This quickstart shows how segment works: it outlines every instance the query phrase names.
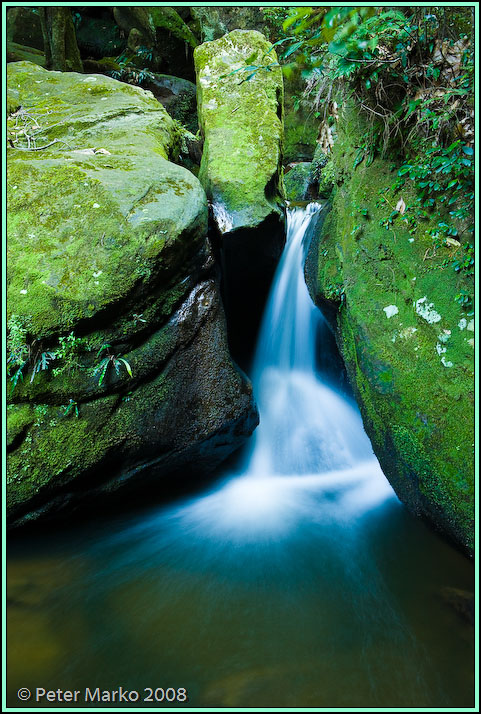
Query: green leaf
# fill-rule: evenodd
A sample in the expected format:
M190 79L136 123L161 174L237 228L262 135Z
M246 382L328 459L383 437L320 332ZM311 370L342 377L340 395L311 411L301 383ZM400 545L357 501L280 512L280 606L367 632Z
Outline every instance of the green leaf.
M296 51L303 45L303 41L298 41L289 47L281 56L282 59L285 59L291 55Z
M119 358L119 362L121 362L124 364L127 371L130 377L132 378L132 371L129 363L123 358Z

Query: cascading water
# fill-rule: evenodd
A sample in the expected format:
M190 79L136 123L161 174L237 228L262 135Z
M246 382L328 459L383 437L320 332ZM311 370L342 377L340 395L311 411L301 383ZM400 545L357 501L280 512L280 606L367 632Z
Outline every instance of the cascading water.
M303 276L307 229L319 206L289 210L288 241L272 289L260 337L253 379L262 419L247 451L243 468L200 494L135 514L107 518L82 526L12 545L9 560L9 705L17 706L19 688L116 690L119 686L139 693L139 707L149 686L159 695L187 691L189 707L279 708L336 707L472 707L472 635L468 625L458 622L439 596L444 586L472 589L471 564L407 513L395 498L374 457L355 406L316 374L316 344L322 343L326 323L309 298ZM185 707L185 700L170 705Z
M227 479L219 489L195 503L185 515L193 524L198 517L204 525L209 521L216 534L221 530L244 539L263 534L269 536L273 530L287 532L299 518L305 518L309 501L312 518L351 519L375 504L394 495L374 456L357 409L331 386L321 380L316 368L316 354L319 337L328 330L325 320L310 298L304 277L304 265L308 248L309 226L322 207L318 202L289 210L286 246L274 279L261 328L254 365L253 384L260 415L260 423L249 446L241 474Z
M253 382L261 416L260 425L256 433L248 467L249 472L261 475L323 473L357 466L360 461L373 459L372 449L363 429L359 415L351 405L332 388L321 382L316 369L317 334L328 329L322 316L311 300L304 279L304 264L308 248L307 239L310 222L321 207L314 202L306 208L292 208L288 214L287 244L276 274L263 322L256 356Z

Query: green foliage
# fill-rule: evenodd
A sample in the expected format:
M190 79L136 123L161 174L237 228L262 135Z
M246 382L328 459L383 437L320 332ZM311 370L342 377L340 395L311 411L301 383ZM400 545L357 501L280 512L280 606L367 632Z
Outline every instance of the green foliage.
M69 374L81 368L81 364L79 362L80 353L85 349L86 341L84 338L76 337L72 331L68 336L62 337L64 336L59 337L59 344L55 351L56 357L61 362L61 366L53 370L53 375L58 376L65 373Z
M40 371L44 371L48 369L52 361L56 360L56 353L52 351L44 351L42 352L37 352L33 361L33 365L31 373L30 383L32 383L35 377Z
M95 368L93 373L98 379L98 386L101 387L109 367L113 367L117 376L118 374L119 376L121 367L124 366L130 377L132 378L133 374L129 363L123 358L110 353L110 349L111 345L104 343L97 353L97 357L100 358L102 354L106 352L105 356L101 360L99 364Z
M107 75L120 81L139 86L147 79L155 79L153 73L149 71L147 67L139 69L138 65L142 61L148 63L152 62L153 56L153 49L142 46L139 46L134 53L126 48L115 60L121 69L108 71Z
M71 398L63 413L63 416L67 416L70 412L75 413L75 415L78 419L79 414L78 405L76 401Z
M19 379L23 380L23 371L27 366L30 356L30 348L27 342L28 329L24 321L16 315L12 315L8 322L7 329L7 374L12 384L11 392L15 389Z
M463 309L467 311L469 316L474 315L473 308L473 297L469 293L462 289L455 297L455 301L461 305Z
M58 346L53 349L45 349L41 341L30 338L29 333L29 320L12 315L8 322L7 331L7 374L12 384L11 392L14 390L19 380L23 381L24 375L27 369L31 368L30 384L34 381L36 375L49 369L54 361L60 361L60 366L52 370L52 375L56 377L65 373L69 374L80 368L79 357L81 351L85 350L86 340L75 336L72 331L68 336L59 338Z
M298 7L292 9L283 24L283 33L290 32L293 38L280 56L280 62L293 59L302 66L313 108L328 123L328 114L338 114L331 106L334 96L342 103L341 86L367 120L368 130L360 138L352 167L354 171L362 162L368 167L377 154L390 155L399 169L393 189L400 192L403 187L414 189L415 200L401 210L393 205L381 224L390 229L398 218L408 223L413 233L420 222L435 216L437 226L430 231L434 250L442 245L449 250L455 271L472 275L474 267L474 148L474 45L472 9L468 7L368 8L314 8Z

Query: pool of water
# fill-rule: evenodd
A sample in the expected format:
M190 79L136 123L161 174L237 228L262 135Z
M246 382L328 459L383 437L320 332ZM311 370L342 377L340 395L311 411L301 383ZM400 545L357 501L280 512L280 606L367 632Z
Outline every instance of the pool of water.
M8 623L8 693L10 706L19 705L15 694L20 687L54 689L134 689L141 695L145 687L187 688L190 707L461 707L473 705L473 629L445 599L446 588L473 590L471 563L411 515L393 497L371 505L362 516L328 517L325 506L337 493L318 488L313 477L311 485L258 484L240 520L228 526L228 512L250 486L230 480L195 498L127 516L110 517L102 522L10 541L8 573L9 592Z

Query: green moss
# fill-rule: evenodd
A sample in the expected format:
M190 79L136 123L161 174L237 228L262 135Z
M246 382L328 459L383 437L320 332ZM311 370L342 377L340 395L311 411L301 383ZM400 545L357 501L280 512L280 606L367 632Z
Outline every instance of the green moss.
M273 52L265 59L265 54L272 46L260 32L237 30L216 41L203 44L196 49L194 54L197 76L197 92L200 124L205 140L199 177L214 205L214 211L219 224L226 227L256 226L274 211L278 211L282 131L282 76L280 68L270 72L259 70L251 80L245 82L242 73L231 74L248 61L254 65L277 61Z
M329 298L329 285L342 283L345 298L338 315L339 342L362 413L366 428L385 473L401 498L415 513L422 513L469 551L473 548L473 399L473 348L465 314L453 298L470 279L455 273L445 262L449 248L439 248L433 256L430 219L413 233L400 213L387 230L383 224L400 197L408 207L413 197L405 187L397 196L385 191L395 179L386 162L378 158L369 167L363 162L355 168L356 138L363 129L355 115L345 107L339 122L339 135L333 158L338 184L331 213L325 222L320 243L317 282L320 293Z
M284 181L285 193L287 200L297 202L306 200L308 195L309 189L311 185L312 171L311 163L307 162L301 162L289 170L284 176Z
M79 321L94 318L115 303L117 312L121 301L140 288L144 289L163 272L181 271L186 256L196 254L204 237L207 215L204 194L198 182L189 172L164 160L178 144L178 127L156 100L141 90L98 75L93 77L47 72L26 62L9 66L9 87L18 91L22 107L31 110L43 132L37 143L58 140L58 144L38 152L10 150L8 170L9 229L9 308L17 314L31 316L33 336L41 339L74 329ZM185 242L185 249L171 250L174 241ZM15 121L10 119L9 130L15 134ZM19 137L17 146L24 148ZM191 240L191 230L197 239Z
M150 25L154 31L158 28L166 29L176 37L185 41L194 48L198 45L198 41L191 30L182 19L175 9L171 7L152 7L148 9Z
M30 404L10 404L7 408L7 443L8 449L14 445L18 438L22 437L27 428L33 423L35 416L33 406Z

